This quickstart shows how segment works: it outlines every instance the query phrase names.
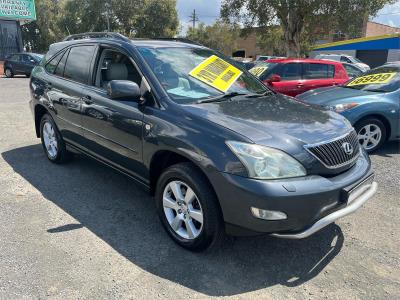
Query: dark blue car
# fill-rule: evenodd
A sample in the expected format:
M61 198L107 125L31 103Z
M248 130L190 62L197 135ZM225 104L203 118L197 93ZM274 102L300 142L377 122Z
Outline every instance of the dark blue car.
M400 63L394 63L382 66L369 71L347 82L344 86L315 89L297 96L299 100L312 104L320 105L333 110L341 114L347 118L355 128L357 132L360 144L369 152L376 150L387 140L400 140Z

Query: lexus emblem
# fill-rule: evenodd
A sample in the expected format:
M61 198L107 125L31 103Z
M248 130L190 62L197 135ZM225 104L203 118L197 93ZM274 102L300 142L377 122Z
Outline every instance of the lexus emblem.
M342 147L344 151L347 155L349 155L353 154L354 148L353 150L353 146L350 143L346 142L342 144Z

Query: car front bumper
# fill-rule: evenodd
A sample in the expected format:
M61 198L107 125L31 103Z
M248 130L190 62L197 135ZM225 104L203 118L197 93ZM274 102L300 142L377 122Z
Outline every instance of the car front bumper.
M307 237L338 219L354 212L376 193L377 187L368 156L362 151L355 165L345 172L333 177L324 177L316 175L282 180L258 180L225 173L215 173L211 179L219 199L226 226L227 233L234 235L250 235L268 233L281 238L299 239ZM283 212L288 218L280 220L266 220L255 217L251 211L251 207L271 211Z

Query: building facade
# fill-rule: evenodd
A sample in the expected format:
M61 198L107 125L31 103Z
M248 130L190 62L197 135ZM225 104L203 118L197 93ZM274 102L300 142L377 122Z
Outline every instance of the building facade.
M20 25L24 23L30 22L36 19L35 3L34 0L0 0L0 62L7 56L12 53L23 51L22 35Z
M310 57L314 57L319 54L343 54L350 55L359 59L370 66L372 68L379 66L387 62L396 61L400 61L400 33L385 35L355 39L324 44L316 46L310 54Z

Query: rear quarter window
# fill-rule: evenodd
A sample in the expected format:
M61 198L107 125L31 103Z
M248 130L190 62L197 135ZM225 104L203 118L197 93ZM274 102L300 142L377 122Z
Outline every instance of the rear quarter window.
M53 74L61 58L64 53L64 51L58 54L48 62L45 66L46 71L51 74Z

